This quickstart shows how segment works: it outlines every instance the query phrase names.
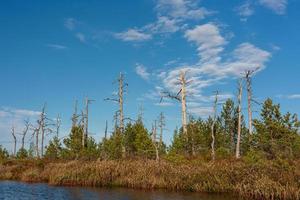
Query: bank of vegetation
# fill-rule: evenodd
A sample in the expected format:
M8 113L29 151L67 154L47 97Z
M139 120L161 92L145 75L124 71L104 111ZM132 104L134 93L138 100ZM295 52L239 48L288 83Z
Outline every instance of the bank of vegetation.
M281 114L280 106L267 99L262 106L259 118L253 120L254 130L250 135L242 116L240 143L240 157L236 157L238 113L237 107L230 98L223 106L222 110L215 120L209 118L205 120L191 118L187 126L187 135L182 128L175 130L171 146L164 145L163 140L154 138L161 136L155 128L150 131L145 127L141 116L132 123L127 123L123 130L116 126L110 137L106 135L100 143L96 143L92 137L85 137L84 126L79 122L74 124L68 137L61 139L55 136L45 148L45 154L38 158L36 152L36 146L32 145L29 149L22 148L14 155L9 155L6 149L0 147L0 180L18 180L32 182L47 182L54 185L103 186L116 186L147 189L163 189L179 191L181 190L197 192L230 193L254 199L300 199L300 137L298 132L299 122L296 116L289 113ZM214 151L212 151L212 124L214 132Z

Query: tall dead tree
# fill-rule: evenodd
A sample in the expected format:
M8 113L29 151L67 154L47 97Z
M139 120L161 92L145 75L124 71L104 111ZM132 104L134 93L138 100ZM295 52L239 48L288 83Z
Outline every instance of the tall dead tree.
M117 102L119 105L118 115L119 123L119 127L122 134L124 130L124 95L125 87L129 86L128 85L128 84L124 82L124 76L121 72L118 79L117 78L118 86L118 90L117 97L103 99L106 101L110 101Z
M41 120L37 120L37 125L36 127L32 126L33 133L32 136L33 138L35 135L35 154L37 158L40 158L39 145L39 141L40 127L40 123L39 121Z
M236 152L236 158L239 159L240 157L240 149L241 133L241 128L242 112L241 114L242 110L242 95L243 85L243 81L241 78L238 83L238 133L237 137Z
M45 155L44 154L44 146L45 132L46 116L46 105L45 103L42 109L42 112L41 112L39 121L38 122L39 124L37 125L41 128L38 129L41 131L41 156Z
M22 149L24 150L25 148L25 138L28 131L30 127L30 123L29 120L25 120L25 122L24 120L25 126L22 132L21 148Z
M61 118L59 114L56 119L56 125L55 123L56 127L56 135L58 139L59 135L61 124Z
M15 158L16 154L16 150L17 140L15 133L15 127L13 126L12 125L11 132L14 142L13 155Z
M163 98L167 98L174 99L180 102L181 102L182 114L182 124L183 134L185 135L186 139L188 138L187 135L187 112L186 97L187 95L186 90L186 86L191 82L186 80L186 71L181 71L179 77L178 82L175 84L180 85L180 89L178 93L175 95L169 92L163 92L162 95L160 103L161 101L162 103Z
M83 117L84 121L84 132L82 140L82 144L83 148L87 147L88 132L89 118L89 104L90 104L95 100L92 100L87 97L86 96L85 103L85 113Z
M211 127L211 135L212 139L211 146L211 152L212 160L215 160L215 127L217 115L217 111L218 97L219 92L217 91L216 91L214 104L213 109L213 121Z
M106 119L105 133L104 139L106 140L107 139L108 127L108 123Z
M252 76L255 72L256 71L258 70L258 68L254 70L247 70L245 73L245 78L247 86L247 93L248 109L248 120L249 134L252 134L253 130L252 121Z
M138 118L139 121L143 122L144 110L143 104L142 103L139 107L139 111Z
M119 121L119 124L118 128L119 128L121 134L123 135L124 131L124 95L126 87L128 87L128 84L124 82L124 74L120 73L119 76L118 80L117 78L118 86L118 90L117 97L103 99L106 101L110 101L117 102L119 106L119 110L117 111L118 115L117 117ZM125 147L122 142L122 151L123 157L125 157L126 151Z
M78 101L76 100L74 104L74 112L72 116L72 127L78 126L77 125L77 124L79 116L77 113L78 112L77 109L78 105Z
M160 148L162 146L163 140L163 131L166 124L165 123L165 117L162 111L159 116L159 121L158 126L160 129L159 144Z
M154 124L153 126L152 124L152 142L154 146L156 154L156 161L158 162L160 160L159 155L159 143L157 141L157 122L155 119Z

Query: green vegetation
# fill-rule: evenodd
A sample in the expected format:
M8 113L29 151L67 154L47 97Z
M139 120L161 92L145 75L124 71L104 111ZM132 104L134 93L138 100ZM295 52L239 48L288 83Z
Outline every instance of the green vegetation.
M9 158L7 151L0 146L0 179L14 179L26 181L45 181L55 185L109 186L120 186L136 188L155 189L184 190L200 192L231 192L254 199L300 199L300 137L298 132L300 125L296 115L288 113L282 115L279 105L273 104L272 100L268 99L264 102L259 118L254 120L255 131L250 135L242 119L241 144L241 159L234 158L237 138L238 109L232 100L226 101L220 114L216 120L214 129L216 160L211 159L211 127L214 119L210 118L206 120L191 118L187 126L187 135L183 135L183 129L175 130L172 144L168 147L152 139L154 132L146 129L141 119L127 124L123 131L116 126L110 137L104 138L98 145L92 137L86 138L84 146L82 142L84 129L81 125L74 125L69 136L61 141L58 137L54 137L46 148L46 153L42 160L34 160L33 146L27 151L23 148L18 152L16 158ZM156 152L158 152L160 160L156 160Z

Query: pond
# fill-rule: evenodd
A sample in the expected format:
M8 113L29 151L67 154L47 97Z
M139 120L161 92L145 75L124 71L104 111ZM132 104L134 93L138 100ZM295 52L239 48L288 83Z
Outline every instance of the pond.
M105 200L233 200L238 198L225 195L202 194L196 193L183 193L160 191L147 191L130 189L116 188L100 188L78 187L57 187L42 183L32 184L20 182L8 181L0 181L0 200L42 200L46 199L69 200L80 200L87 199L92 200L96 199Z

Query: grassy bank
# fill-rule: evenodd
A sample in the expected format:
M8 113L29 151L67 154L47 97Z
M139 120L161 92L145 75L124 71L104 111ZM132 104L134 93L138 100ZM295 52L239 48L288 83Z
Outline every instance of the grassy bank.
M178 162L163 160L159 164L152 160L86 161L53 162L45 161L23 160L25 161L9 161L3 162L0 166L0 179L5 180L19 180L29 182L46 182L53 185L84 186L114 186L147 189L163 189L179 191L181 190L197 192L228 193L233 193L253 199L300 199L300 161L287 161L281 160L252 163L248 163L244 161L227 160L221 161L217 161L213 163L200 160L176 161Z

